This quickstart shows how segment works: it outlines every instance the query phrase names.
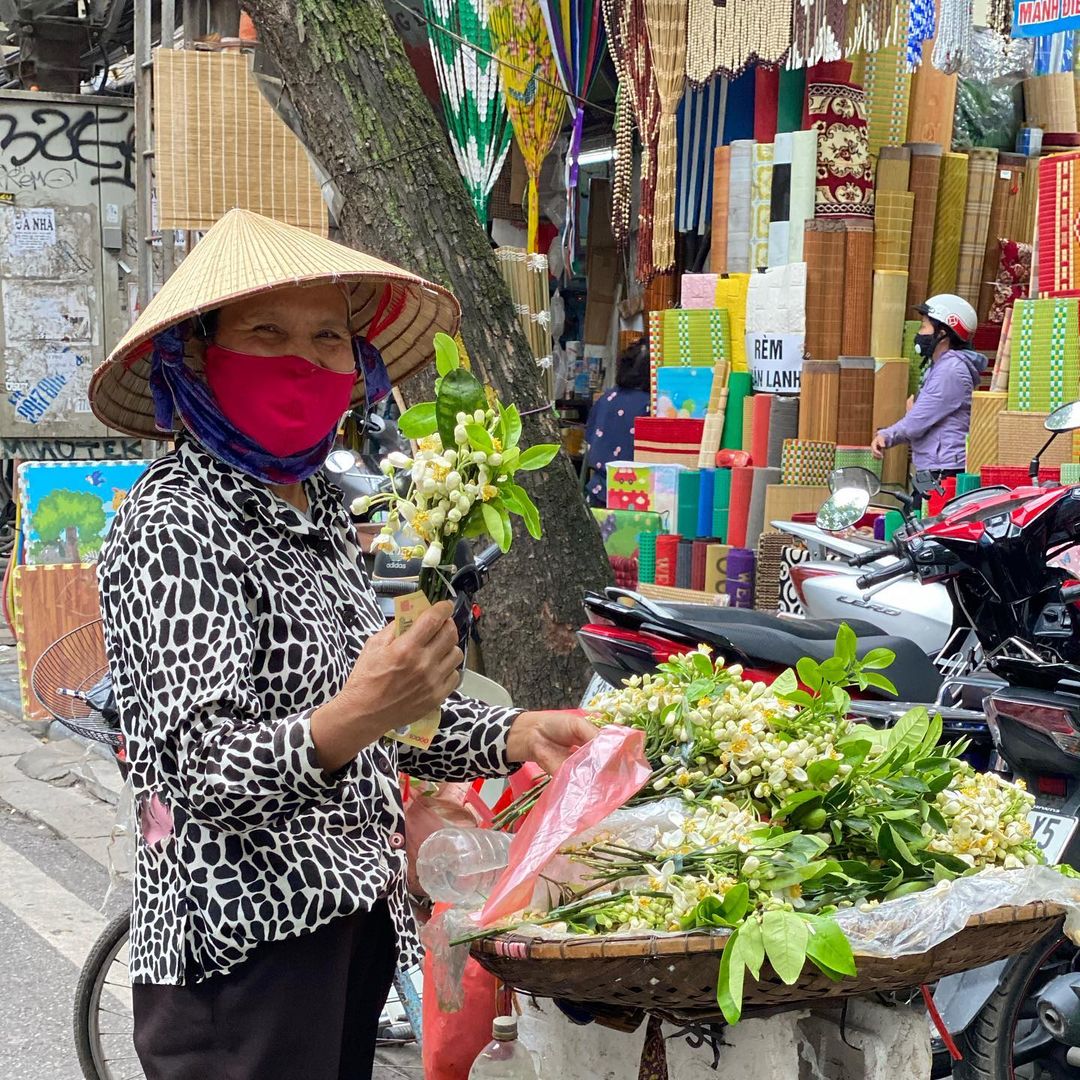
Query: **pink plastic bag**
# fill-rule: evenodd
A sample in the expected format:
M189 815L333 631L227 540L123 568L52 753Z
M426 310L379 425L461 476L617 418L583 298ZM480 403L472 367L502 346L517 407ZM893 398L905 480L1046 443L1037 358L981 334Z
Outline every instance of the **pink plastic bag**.
M511 842L508 865L494 887L481 914L480 924L487 926L528 906L538 876L553 856L576 835L597 824L639 791L649 779L652 771L644 755L644 732L636 729L610 726L601 730L595 738L572 755L559 769Z

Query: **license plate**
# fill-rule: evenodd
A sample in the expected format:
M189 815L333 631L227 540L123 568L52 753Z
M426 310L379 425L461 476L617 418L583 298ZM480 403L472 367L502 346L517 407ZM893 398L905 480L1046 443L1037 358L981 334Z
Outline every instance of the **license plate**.
M1033 809L1029 814L1029 821L1032 827L1034 840L1046 858L1048 863L1052 865L1057 864L1077 827L1077 818L1041 809Z

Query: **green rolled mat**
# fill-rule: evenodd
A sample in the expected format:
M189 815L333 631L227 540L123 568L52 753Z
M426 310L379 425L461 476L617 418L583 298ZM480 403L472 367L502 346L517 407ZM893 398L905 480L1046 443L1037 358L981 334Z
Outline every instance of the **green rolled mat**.
M780 70L776 133L785 133L799 131L802 127L804 105L806 72L804 67L793 70Z
M922 358L915 352L914 340L919 331L921 320L909 320L904 322L903 343L903 356L909 360L910 365L909 386L909 395L916 394L921 387L923 373Z
M1064 463L1061 467L1060 480L1063 485L1071 485L1080 484L1080 463Z
M955 293L957 288L959 255L966 200L969 158L967 154L946 152L942 155L940 178L938 190L928 289L930 295Z
M656 556L656 540L657 534L653 532L638 533L638 581L650 584L655 583Z
M902 513L897 510L887 510L885 515L884 530L884 537L885 541L891 540L897 531L903 527L904 521Z
M978 473L960 473L956 478L956 495L961 495L977 489L981 486L981 479Z
M752 393L752 376L750 372L730 372L728 384L728 397L725 412L725 419L721 445L722 449L741 449L743 442L743 423L744 401Z
M834 461L834 468L838 470L843 468L858 467L865 469L875 474L880 480L882 465L881 459L875 457L869 447L837 446Z
M698 508L700 493L700 472L696 470L687 470L679 473L677 479L676 532L685 537L692 537L696 535L698 519Z

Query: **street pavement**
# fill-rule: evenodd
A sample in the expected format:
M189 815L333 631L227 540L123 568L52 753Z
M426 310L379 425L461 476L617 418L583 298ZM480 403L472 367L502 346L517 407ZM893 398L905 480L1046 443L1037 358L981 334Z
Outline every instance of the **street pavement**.
M5 1018L0 1038L0 1080L82 1080L74 1045L72 1019L76 984L84 960L111 916L124 910L130 893L125 881L109 874L110 837L116 828L119 781L114 765L100 749L68 738L49 738L45 725L22 722L14 650L0 645L0 958L0 1014ZM416 1080L423 1075L416 1046L380 1049L374 1080ZM143 1075L134 1056L119 1063L111 1080L142 1080ZM112 842L114 864L125 865L123 841ZM390 1007L395 1020L400 1012Z

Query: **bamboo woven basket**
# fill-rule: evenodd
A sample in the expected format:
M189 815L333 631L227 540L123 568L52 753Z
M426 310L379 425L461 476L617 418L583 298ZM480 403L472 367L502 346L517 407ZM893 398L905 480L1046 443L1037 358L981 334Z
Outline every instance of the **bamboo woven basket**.
M581 936L554 940L508 933L474 943L472 953L479 963L509 986L526 993L578 1002L641 1008L678 1020L698 1020L719 1014L716 1002L716 984L726 931L664 935ZM766 964L757 982L747 977L744 989L744 1015L780 1008L797 1008L869 993L905 990L1024 951L1062 926L1063 908L1039 902L1021 907L1002 907L972 918L963 930L925 953L895 958L856 957L858 976L834 983L809 965L794 986L785 986Z

